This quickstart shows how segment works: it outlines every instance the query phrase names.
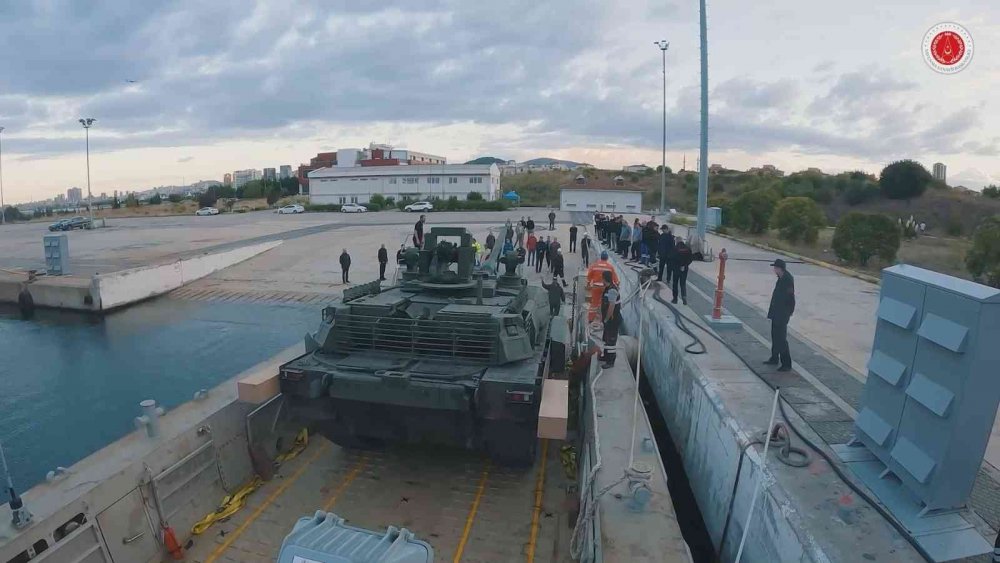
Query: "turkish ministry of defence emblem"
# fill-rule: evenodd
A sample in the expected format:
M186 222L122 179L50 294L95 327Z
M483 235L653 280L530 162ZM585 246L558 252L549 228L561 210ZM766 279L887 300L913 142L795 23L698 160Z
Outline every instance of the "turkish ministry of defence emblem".
M974 50L974 44L970 33L961 25L949 22L945 22L936 25L929 29L923 38L922 51L925 60L932 69L942 74L953 74L961 71L971 63Z

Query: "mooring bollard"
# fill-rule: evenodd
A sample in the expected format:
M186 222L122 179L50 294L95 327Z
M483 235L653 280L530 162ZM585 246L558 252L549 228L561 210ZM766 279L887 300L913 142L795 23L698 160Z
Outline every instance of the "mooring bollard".
M719 271L713 311L712 316L713 320L720 320L722 316L722 308L724 292L725 269L727 258L727 252L724 247L718 255L719 261Z

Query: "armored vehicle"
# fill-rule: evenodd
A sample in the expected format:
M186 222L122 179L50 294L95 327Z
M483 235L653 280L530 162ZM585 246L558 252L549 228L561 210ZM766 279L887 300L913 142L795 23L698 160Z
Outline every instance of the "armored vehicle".
M375 282L345 290L342 301L323 309L319 331L306 336L306 354L280 367L281 387L293 415L308 422L312 429L344 447L366 447L386 442L446 444L485 451L493 460L510 465L533 462L550 314L544 290L518 275L518 256L495 249L482 265L477 265L470 233L464 227L431 228L421 249L411 248L405 254L406 269L397 285L385 289Z

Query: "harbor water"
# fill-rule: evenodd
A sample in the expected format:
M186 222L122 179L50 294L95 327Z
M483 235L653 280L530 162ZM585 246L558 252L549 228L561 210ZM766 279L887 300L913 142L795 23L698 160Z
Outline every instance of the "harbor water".
M320 311L314 306L188 301L165 296L103 317L41 310L30 320L22 320L15 309L0 309L0 434L17 488L23 491L44 480L47 472L59 466L67 467L132 431L141 400L153 399L168 409L190 400L199 389L209 389L301 340L306 331L316 328Z

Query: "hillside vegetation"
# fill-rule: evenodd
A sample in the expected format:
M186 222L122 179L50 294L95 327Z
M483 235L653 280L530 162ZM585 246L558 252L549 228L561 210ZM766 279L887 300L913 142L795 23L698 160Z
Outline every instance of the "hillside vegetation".
M1000 242L984 234L974 238L978 228L1000 214L1000 190L988 187L982 195L953 189L933 179L922 166L911 161L901 161L887 166L878 177L859 171L831 174L800 172L781 177L735 171L723 171L709 176L709 205L722 208L724 228L738 230L740 236L829 261L840 262L874 273L893 261L877 258L860 265L851 259L851 253L842 250L843 257L832 250L833 227L846 217L856 229L858 212L874 221L883 215L899 226L901 242L894 259L954 275L989 283L991 265L981 266L982 256L1000 263ZM522 204L533 206L558 206L559 188L573 185L578 172L529 172L502 178L503 191L514 189L522 196ZM624 177L626 188L643 190L643 209L656 209L660 204L660 173L652 170L641 174L588 169L583 171L589 180L606 185L616 176ZM667 169L667 206L688 213L695 212L698 178L695 172L674 173ZM971 255L974 271L983 272L974 276L969 271L966 257ZM877 231L862 227L865 236L874 236ZM982 248L972 251L975 240ZM918 235L920 223L927 229Z

